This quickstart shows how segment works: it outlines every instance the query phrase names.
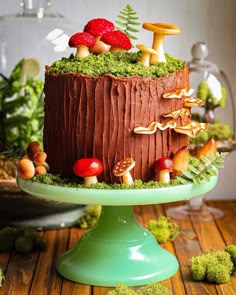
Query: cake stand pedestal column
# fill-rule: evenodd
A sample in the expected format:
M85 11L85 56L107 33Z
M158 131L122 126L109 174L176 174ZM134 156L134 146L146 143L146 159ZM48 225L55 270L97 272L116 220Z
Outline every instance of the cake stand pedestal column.
M85 232L75 247L64 254L59 259L57 265L57 271L64 277L73 281L91 285L104 286L115 286L119 283L122 282L130 286L135 286L142 285L153 282L161 281L170 277L175 274L178 269L178 262L175 256L159 246L154 237L150 232L138 224L134 216L133 210L133 206L103 206L101 216L95 227Z

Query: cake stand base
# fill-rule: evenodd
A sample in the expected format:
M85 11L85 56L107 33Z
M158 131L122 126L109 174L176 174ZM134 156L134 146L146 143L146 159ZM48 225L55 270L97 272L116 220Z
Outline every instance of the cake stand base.
M124 283L130 286L137 286L164 280L174 275L178 269L178 262L175 256L159 246L154 237L150 232L138 224L134 216L133 210L132 206L103 206L101 216L95 227L83 234L77 245L59 258L57 265L57 271L64 277L75 282L99 286L115 287L120 282Z
M188 220L198 222L206 222L215 220L220 218L224 216L224 212L220 209L215 208L205 205L204 200L205 199L207 195L205 194L203 195L192 198L187 201L185 205L176 207L172 207L167 210L166 213L169 217L180 220Z

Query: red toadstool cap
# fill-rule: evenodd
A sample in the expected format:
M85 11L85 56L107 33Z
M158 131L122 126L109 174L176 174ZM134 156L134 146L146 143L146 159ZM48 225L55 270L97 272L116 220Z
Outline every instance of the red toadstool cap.
M115 30L115 31L108 32L103 35L100 40L107 44L108 44L114 47L123 48L123 49L130 50L132 46L131 42L127 35L123 32L119 30Z
M163 157L161 158L156 161L155 160L154 167L154 171L156 172L160 171L165 170L173 171L174 167L173 162L170 158L166 157Z
M106 19L102 18L98 18L90 20L87 24L86 24L84 28L84 32L87 32L95 36L100 36L107 32L113 31L115 28L114 24L110 21Z
M69 39L69 43L68 41L70 47L76 47L80 45L85 45L89 47L93 47L95 44L95 39L93 35L89 33L85 32L80 32L75 34Z
M103 170L103 166L100 160L96 158L83 158L76 161L73 166L73 170L75 174L76 175L80 177L86 177L97 176L101 174Z

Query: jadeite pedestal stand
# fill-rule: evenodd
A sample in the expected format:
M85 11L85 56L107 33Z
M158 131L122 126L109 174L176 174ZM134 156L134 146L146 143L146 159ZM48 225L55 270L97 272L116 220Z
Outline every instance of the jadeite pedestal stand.
M113 287L122 282L130 286L138 286L160 281L164 280L174 275L177 271L179 266L176 257L158 245L152 234L146 229L139 225L135 218L133 211L133 205L138 205L157 204L189 199L196 196L201 195L213 189L217 182L217 177L212 177L209 182L204 182L199 186L190 184L165 188L152 189L114 190L67 188L42 184L22 179L18 177L18 183L22 190L32 195L49 200L53 200L66 202L92 205L97 204L102 206L101 216L98 222L94 227L83 234L76 246L62 255L57 262L57 271L65 278L72 281L85 284L100 286Z

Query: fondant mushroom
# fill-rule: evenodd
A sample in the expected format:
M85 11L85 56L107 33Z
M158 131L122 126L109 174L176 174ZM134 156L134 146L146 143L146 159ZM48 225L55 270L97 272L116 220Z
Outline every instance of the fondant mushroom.
M154 169L155 173L159 173L159 181L163 183L169 183L170 181L170 174L174 169L173 161L168 157L163 157L155 161L154 165Z
M90 20L84 27L84 32L87 32L91 34L95 37L95 45L89 51L95 54L99 54L103 52L109 51L110 47L110 45L106 44L100 40L101 36L108 32L110 32L114 30L115 28L114 24L108 20L103 18L98 18Z
M103 35L100 39L103 42L111 46L109 50L111 52L123 51L130 50L132 47L131 41L125 33L119 30L113 30L115 31L108 32Z
M156 55L152 54L150 60L150 64L152 64L157 61L162 62L166 62L166 60L163 47L163 42L165 35L174 35L179 34L180 30L179 27L171 24L163 23L152 23L146 22L143 24L143 28L147 30L152 31L154 34L153 39L153 43L152 48L158 52L158 54Z
M149 67L150 65L150 58L151 54L156 54L156 55L158 54L157 51L142 44L138 44L137 43L136 48L142 51L143 52L141 57L140 61L144 66L145 67Z
M93 47L95 44L95 40L94 36L86 32L81 32L74 34L69 40L69 46L72 47L77 48L77 51L75 55L77 57L85 57L89 55L90 53L89 48Z
M73 166L73 170L75 174L76 175L80 177L84 178L84 186L86 187L90 185L98 182L97 180L97 176L101 174L103 170L103 166L100 160L96 158L81 158L83 159L76 160Z
M132 170L135 165L135 162L133 158L126 158L116 163L116 165L114 166L112 171L114 176L119 177L121 176L124 184L132 185L133 181L131 174L130 175L130 170Z

